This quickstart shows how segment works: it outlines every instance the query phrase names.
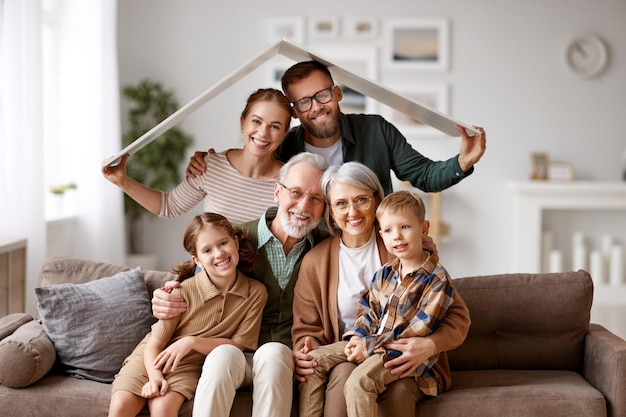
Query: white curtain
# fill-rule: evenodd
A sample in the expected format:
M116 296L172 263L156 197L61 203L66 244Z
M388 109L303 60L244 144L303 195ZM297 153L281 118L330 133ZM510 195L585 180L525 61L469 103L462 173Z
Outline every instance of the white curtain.
M63 115L59 121L60 137L71 140L73 150L65 155L59 163L73 171L77 183L78 227L75 244L76 256L93 260L124 264L126 251L122 193L102 176L100 167L102 159L115 153L121 149L120 127L119 92L116 38L116 0L58 0L60 4L59 61L59 113Z
M27 238L27 257L26 310L31 314L35 312L34 290L37 274L46 255L46 229L43 204L43 171L42 104L41 13L40 0L4 0L2 18L2 85L0 90L2 97L2 116L0 158L1 179L0 184L0 237Z
M59 157L58 164L74 171L77 185L78 226L74 241L75 253L69 255L120 264L124 263L125 248L122 194L103 178L100 172L101 159L121 149L119 114L119 88L117 74L116 29L116 0L57 0L60 7L60 41L58 46L60 70L58 82L60 118L57 122L61 137L72 144L72 148ZM3 0L2 5L2 82L0 93L2 97L0 142L0 237L18 237L28 239L27 256L26 311L32 314L36 312L33 289L36 285L38 272L46 255L46 224L44 212L43 138L41 0Z

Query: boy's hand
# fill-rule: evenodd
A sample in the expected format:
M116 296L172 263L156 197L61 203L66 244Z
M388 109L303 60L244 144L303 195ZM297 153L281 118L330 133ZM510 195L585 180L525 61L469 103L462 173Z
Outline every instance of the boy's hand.
M347 344L344 350L348 360L352 362L359 363L363 362L366 358L364 351L364 347L359 336L352 336L350 340Z

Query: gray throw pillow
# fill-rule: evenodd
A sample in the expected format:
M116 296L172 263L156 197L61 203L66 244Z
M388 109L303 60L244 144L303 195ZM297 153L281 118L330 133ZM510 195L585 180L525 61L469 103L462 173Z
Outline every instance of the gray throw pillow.
M155 321L152 315L150 300L144 283L143 270L139 267L132 270L119 273L111 277L103 278L82 284L65 284L35 288L38 307L44 329L54 344L58 358L63 370L73 376L108 383L112 382L123 361L148 332Z

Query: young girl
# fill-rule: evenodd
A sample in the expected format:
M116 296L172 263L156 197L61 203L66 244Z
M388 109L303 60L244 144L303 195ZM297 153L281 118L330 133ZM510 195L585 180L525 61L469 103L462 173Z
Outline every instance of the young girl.
M267 297L267 292L263 284L248 278L239 271L250 271L254 266L257 252L244 231L233 227L225 217L212 213L204 213L193 218L184 235L184 246L191 256L191 261L173 267L181 286L172 290L186 299L187 311L178 317L168 320L162 320L153 325L152 330L134 350L126 360L113 382L109 416L136 416L143 408L147 401L152 416L176 416L185 399L191 399L196 388L205 356L218 346L226 344L233 345L240 349L256 349L260 328L262 313ZM194 275L197 266L201 271Z

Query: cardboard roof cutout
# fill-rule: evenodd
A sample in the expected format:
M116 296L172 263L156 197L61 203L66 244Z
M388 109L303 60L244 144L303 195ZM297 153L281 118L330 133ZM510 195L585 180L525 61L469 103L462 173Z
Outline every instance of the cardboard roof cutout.
M431 126L451 136L460 136L455 127L457 124L465 128L467 133L471 136L479 133L477 130L429 107L414 101L374 81L355 74L333 63L321 56L284 40L281 40L196 97L116 154L104 160L103 166L117 165L125 154L133 154L147 145L219 94L224 91L277 54L283 55L296 61L315 60L327 65L336 80L362 94L370 97L399 111L423 123Z

